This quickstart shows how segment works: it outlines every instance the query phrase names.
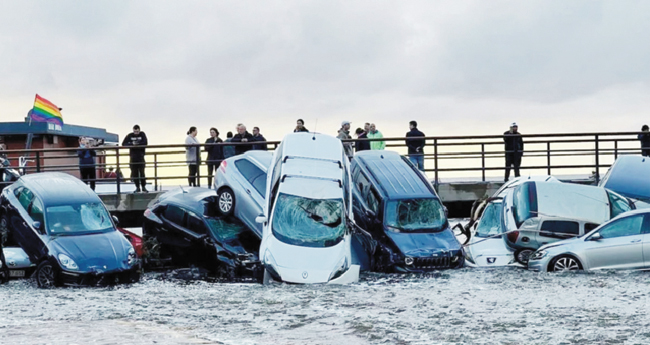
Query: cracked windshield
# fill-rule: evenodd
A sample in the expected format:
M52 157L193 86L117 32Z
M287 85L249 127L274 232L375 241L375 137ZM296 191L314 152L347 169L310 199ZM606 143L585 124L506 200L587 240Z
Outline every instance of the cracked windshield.
M488 204L485 209L476 231L476 237L486 237L495 236L502 233L500 225L501 223L501 218L502 202L494 202Z
M50 234L82 233L87 232L101 231L112 228L112 223L109 215L103 205L96 203L87 203L78 205L67 205L47 207L47 218Z
M410 199L408 200L401 200L388 202L386 212L386 217L387 225L400 230L413 232L418 231L439 231L443 229L446 222L446 215L443 207L437 199Z
M343 199L311 199L280 193L276 202L273 224L273 231L276 236L285 243L310 247L327 247L335 245L340 242L345 231L345 223L343 219Z

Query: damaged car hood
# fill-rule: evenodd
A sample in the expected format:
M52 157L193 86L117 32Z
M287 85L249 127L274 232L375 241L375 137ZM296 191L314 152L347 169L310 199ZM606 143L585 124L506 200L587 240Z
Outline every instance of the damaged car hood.
M460 244L449 228L448 228L440 232L432 233L411 233L403 232L399 233L386 231L386 234L403 254L414 257L425 257L438 252L442 251L461 250L461 245Z
M82 273L95 272L99 273L128 268L127 263L130 245L121 233L117 231L108 231L110 232L72 236L55 236L48 244L54 257L58 257L58 254L64 254L70 257L79 266L78 272Z

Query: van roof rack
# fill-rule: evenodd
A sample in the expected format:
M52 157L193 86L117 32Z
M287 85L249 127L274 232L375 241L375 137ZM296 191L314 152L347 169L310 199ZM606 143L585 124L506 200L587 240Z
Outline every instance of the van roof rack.
M335 179L319 177L310 176L298 175L290 175L284 174L281 179L281 183L284 183L285 178L289 177L290 178L301 178L306 179L321 180L334 182L339 184L339 188L342 188L342 181L339 179Z
M289 159L301 159L312 160L323 161L333 163L338 165L340 169L344 169L340 160L335 160L319 158L310 157L298 156L288 156L288 155L284 157L283 162L284 164Z

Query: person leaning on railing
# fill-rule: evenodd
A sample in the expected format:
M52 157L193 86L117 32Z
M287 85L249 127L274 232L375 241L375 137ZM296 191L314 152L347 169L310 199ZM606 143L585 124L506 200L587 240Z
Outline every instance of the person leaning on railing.
M140 130L140 126L136 124L133 127L133 132L128 134L124 139L121 146L141 146L134 148L130 148L130 162L129 166L131 171L131 178L136 187L135 192L149 192L146 188L145 169L145 150L144 146L148 145L148 140L146 134ZM117 170L119 173L119 166Z
M639 134L638 136L638 140L640 140L642 152L642 156L646 156L644 157L650 156L650 137L649 126L647 125L643 125L641 131L647 133Z

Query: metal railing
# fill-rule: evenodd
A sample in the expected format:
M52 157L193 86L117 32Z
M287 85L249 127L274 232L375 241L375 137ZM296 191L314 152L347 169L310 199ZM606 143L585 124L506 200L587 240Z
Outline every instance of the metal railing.
M570 133L522 135L525 146L520 169L528 174L571 174L592 177L597 183L603 170L609 167L620 154L641 154L641 149L637 136L639 132L605 133ZM505 166L505 156L503 135L482 136L456 136L413 138L407 139L425 139L424 153L425 171L436 185L454 179L476 180L501 179ZM146 146L145 165L145 176L155 190L160 190L163 185L185 184L189 176L185 155L187 147L197 147L197 158L201 163L196 176L198 186L208 178L201 170L206 169L205 148L211 146L247 146L264 144L260 142L242 143L151 145ZM29 157L24 173L63 171L79 176L78 148L14 150L4 152L10 159L14 168L18 166L18 157ZM129 150L135 147L109 146L94 147L97 153L96 171L98 184L115 184L117 194L122 193L123 186L131 178L122 172L129 170ZM406 155L407 151L404 137L399 138L361 139L369 141L385 141L387 149ZM280 141L268 141L269 149L276 148ZM110 177L106 170L114 166L115 177ZM358 138L342 142L357 142Z

